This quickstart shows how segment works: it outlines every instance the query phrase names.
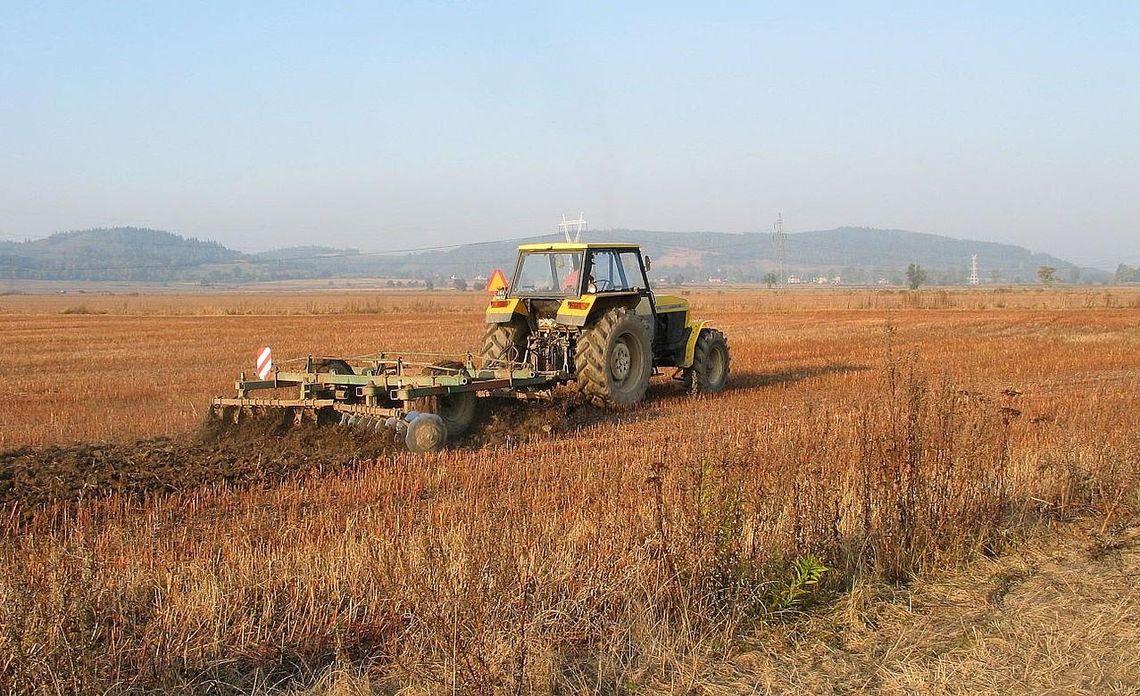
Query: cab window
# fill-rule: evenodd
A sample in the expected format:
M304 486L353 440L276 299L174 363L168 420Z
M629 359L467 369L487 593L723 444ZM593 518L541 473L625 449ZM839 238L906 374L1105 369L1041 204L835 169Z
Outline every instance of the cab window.
M520 294L577 294L580 277L579 272L582 262L582 252L527 252L521 258L512 287L513 291Z
M597 251L593 254L590 272L589 289L594 292L602 293L607 292L619 292L643 289L645 284L636 252Z
M623 252L619 255L629 289L636 290L641 290L646 289L639 258L637 252Z
M627 290L628 286L625 280L624 270L616 253L609 251L597 251L592 256L591 272L589 282L594 292L609 292Z

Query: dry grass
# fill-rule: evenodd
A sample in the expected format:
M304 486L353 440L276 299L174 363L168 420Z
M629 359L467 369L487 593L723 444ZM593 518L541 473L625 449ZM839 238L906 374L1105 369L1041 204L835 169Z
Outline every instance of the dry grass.
M794 626L767 626L747 639L733 659L700 664L697 679L708 692L731 693L811 692L816 694L848 692L970 694L1043 693L1136 693L1140 688L1140 601L1134 591L1140 568L1140 529L1118 530L1109 551L1096 527L1071 525L1033 539L1003 557L977 559L959 572L938 574L903 589L862 584L828 610L817 612Z
M214 486L143 500L121 496L10 514L0 545L0 684L15 689L181 688L220 692L312 689L337 693L733 691L745 684L778 690L812 684L801 667L776 680L766 666L797 660L795 649L756 650L771 630L800 646L827 632L819 610L797 619L811 604L847 596L827 613L875 624L839 636L869 641L851 652L866 655L898 639L882 668L850 659L849 679L834 687L934 690L956 683L994 689L1017 678L1016 665L988 682L963 676L1000 646L985 641L918 654L924 636L948 632L891 614L893 603L857 601L885 582L904 585L982 556L998 557L1044 527L1075 519L1095 519L1106 537L1134 522L1140 503L1140 427L1133 416L1140 331L1129 305L1069 308L1067 292L1021 308L848 307L852 294L804 294L804 307L770 308L768 293L693 295L698 311L723 325L733 348L733 389L696 402L661 383L643 408L587 424L575 433L505 447L383 457L348 471L331 468L262 488ZM0 317L12 359L4 378L34 400L7 414L3 446L184 430L262 342L281 353L363 352L400 345L437 349L473 345L481 317L463 312L472 295L450 295L456 311L256 316L61 315L56 312ZM796 576L814 557L829 568L815 586ZM1012 645L1041 621L1028 614L1001 639ZM1133 663L1123 661L1096 684L1110 684ZM37 376L44 371L66 374L58 389ZM1027 585L1011 582L1004 612ZM107 379L133 367L143 377L127 381ZM1027 651L1022 674L1041 667Z

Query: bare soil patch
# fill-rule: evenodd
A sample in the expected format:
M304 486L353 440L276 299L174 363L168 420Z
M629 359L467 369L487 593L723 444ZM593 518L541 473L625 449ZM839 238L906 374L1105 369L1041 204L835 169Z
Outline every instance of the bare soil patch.
M403 446L391 432L330 424L294 424L283 418L264 416L236 423L208 420L194 431L173 437L146 438L124 443L83 442L64 446L24 447L0 453L0 505L18 502L26 508L57 501L73 501L115 494L139 495L182 491L199 486L220 483L245 486L269 486L293 476L320 470L345 470L404 450ZM470 432L453 446L462 449L510 446L544 437L558 436L615 417L572 398L561 398L546 404L491 400Z
M271 485L296 474L329 467L350 467L361 461L370 461L391 451L395 444L388 438L348 427L304 425L287 427L271 419L246 422L239 427L208 424L183 436L140 439L125 443L82 443L66 446L26 447L0 453L0 504L19 502L26 507L54 501L77 500L113 494L134 494L168 493L213 483Z

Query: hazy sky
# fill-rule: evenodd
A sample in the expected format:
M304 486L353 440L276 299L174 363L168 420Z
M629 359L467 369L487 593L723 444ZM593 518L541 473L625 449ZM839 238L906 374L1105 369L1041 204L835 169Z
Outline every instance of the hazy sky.
M780 210L790 231L853 225L879 226L1015 243L1110 268L1120 260L1140 261L1140 2L991 2L973 3L715 3L506 3L4 2L0 8L0 238L17 239L90 226L145 225L252 249L314 242L373 250L550 232L560 213L585 212L593 227L736 231L767 230Z

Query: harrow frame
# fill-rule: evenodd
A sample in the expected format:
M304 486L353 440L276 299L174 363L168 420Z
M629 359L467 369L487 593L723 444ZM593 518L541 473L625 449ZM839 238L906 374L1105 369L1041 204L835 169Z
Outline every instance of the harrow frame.
M216 417L238 423L246 413L281 410L291 413L294 422L320 421L322 414L339 414L341 423L354 424L359 420L378 426L385 425L395 430L397 435L406 433L410 424L419 414L416 403L425 398L472 393L477 397L500 397L526 399L547 397L553 388L573 378L564 371L537 371L525 363L498 361L475 361L469 353L464 360L439 360L446 356L430 353L380 353L350 358L308 356L300 370L288 370L276 365L269 379L248 379L243 371L235 382L236 396L213 398L210 412ZM255 392L295 389L295 398L253 396ZM327 368L334 363L351 367L353 374L344 374ZM444 428L442 438L448 437Z

